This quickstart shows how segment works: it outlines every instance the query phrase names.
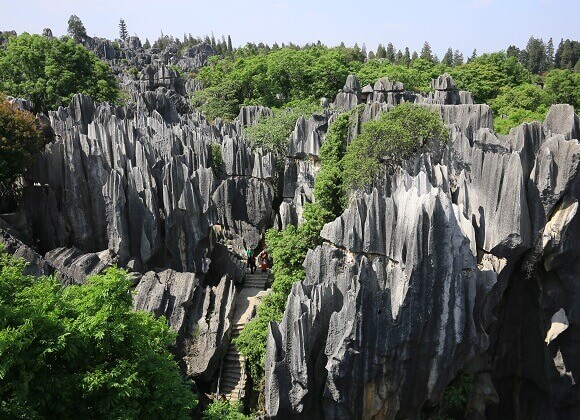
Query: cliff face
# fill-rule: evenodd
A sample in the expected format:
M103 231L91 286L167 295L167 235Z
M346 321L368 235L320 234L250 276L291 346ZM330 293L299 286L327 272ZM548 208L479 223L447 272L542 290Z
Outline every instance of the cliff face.
M577 418L580 393L573 379L578 376L577 283L580 268L579 219L576 213L580 191L578 120L570 106L553 106L543 127L540 123L524 124L499 140L493 133L490 109L484 105L448 105L449 95L436 92L430 101L451 129L450 145L410 162L380 188L352 199L346 212L323 229L324 244L308 254L305 263L307 279L293 286L281 324L271 323L266 362L266 405L269 415L284 418L291 416L337 418L402 418L418 416L421 411L438 402L448 384L462 371L475 375L469 404L470 416L510 418Z

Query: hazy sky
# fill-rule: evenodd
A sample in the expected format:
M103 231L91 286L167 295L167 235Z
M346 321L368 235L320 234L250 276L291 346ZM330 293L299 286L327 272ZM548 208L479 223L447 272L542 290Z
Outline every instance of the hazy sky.
M83 22L89 35L111 38L118 37L118 20L124 17L130 35L137 34L143 42L147 37L152 42L162 33L182 38L185 32L196 36L214 33L217 38L230 33L234 45L242 45L249 41L270 43L291 41L298 44L320 40L328 45L336 45L343 41L348 45L366 43L367 49L376 49L377 44L392 42L398 48L410 47L411 51L420 50L425 40L429 41L434 51L441 57L449 46L468 54L476 47L479 53L504 49L512 43L523 48L531 35L548 39L552 36L556 47L561 38L580 39L580 0L458 0L416 1L410 0L384 1L358 0L351 1L311 0L233 1L141 0L137 1L107 0L0 0L0 30L15 30L19 32L41 33L43 28L50 27L55 35L65 35L69 16L75 13Z

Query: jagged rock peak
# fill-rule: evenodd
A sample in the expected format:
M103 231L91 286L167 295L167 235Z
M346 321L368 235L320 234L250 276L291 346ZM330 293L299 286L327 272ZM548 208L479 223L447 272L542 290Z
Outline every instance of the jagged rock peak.
M344 93L351 93L360 94L360 83L356 75L350 74L347 78L346 82L342 90L343 90Z
M374 85L373 90L376 92L402 92L404 89L404 85L400 82L392 82L386 77L382 77L377 80Z
M451 91L457 88L456 87L452 77L449 74L445 73L434 79L431 80L430 85L432 89L442 91Z

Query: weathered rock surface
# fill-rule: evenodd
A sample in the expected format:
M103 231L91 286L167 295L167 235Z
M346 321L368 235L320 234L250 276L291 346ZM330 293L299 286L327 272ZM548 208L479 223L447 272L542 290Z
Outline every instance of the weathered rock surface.
M211 380L226 350L229 342L230 324L234 307L235 289L233 281L224 276L216 287L203 287L199 277L193 273L181 273L171 270L166 270L159 272L148 272L144 274L136 288L134 300L134 309L152 312L157 317L162 316L166 317L171 328L178 333L177 352L186 367L187 374L205 381Z
M24 211L31 222L34 238L39 241L39 249L44 252L61 247L76 247L84 253L97 252L108 249L122 267L130 261L144 271L157 267L167 267L180 271L203 273L208 270L209 238L209 225L218 223L226 228L240 247L257 245L263 232L273 221L272 211L273 193L273 158L271 154L250 150L237 134L235 124L223 124L219 132L198 114L181 115L172 101L161 91L142 94L135 108L118 108L94 104L88 97L76 95L69 107L50 113L50 121L56 137L28 172ZM223 161L221 176L212 171L211 142L221 142Z
M580 145L575 138L578 118L565 106L553 106L544 125L528 123L499 138L491 131L493 120L488 106L471 104L451 105L443 97L432 109L437 110L451 131L449 145L411 161L380 188L352 199L346 212L323 229L324 245L310 251L305 262L306 280L293 286L281 324L271 323L266 358L266 408L269 415L279 418L414 418L439 402L448 384L460 371L472 374L475 382L467 411L472 418L576 418L580 413L580 391L574 379L580 375L577 320L580 306L577 278L580 274L580 216L576 216L580 191ZM444 77L434 82L436 91L453 92L453 82Z

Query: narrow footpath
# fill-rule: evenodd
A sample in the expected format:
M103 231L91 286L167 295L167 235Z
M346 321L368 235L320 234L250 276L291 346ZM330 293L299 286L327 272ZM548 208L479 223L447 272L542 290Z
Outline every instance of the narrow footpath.
M238 351L233 344L233 340L239 336L245 325L251 318L254 308L259 301L259 297L260 293L264 294L268 277L268 273L262 273L258 270L253 274L246 274L246 281L236 297L235 308L232 323L233 327L228 351L224 359L220 379L219 394L224 395L230 400L235 401L243 399L245 395L246 375L244 371L245 358Z

